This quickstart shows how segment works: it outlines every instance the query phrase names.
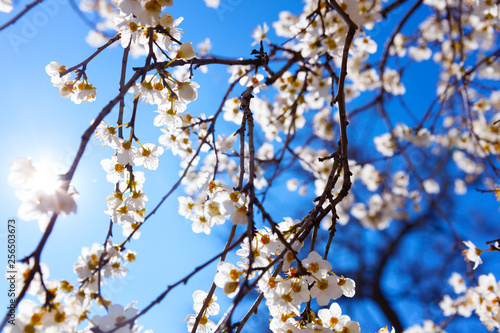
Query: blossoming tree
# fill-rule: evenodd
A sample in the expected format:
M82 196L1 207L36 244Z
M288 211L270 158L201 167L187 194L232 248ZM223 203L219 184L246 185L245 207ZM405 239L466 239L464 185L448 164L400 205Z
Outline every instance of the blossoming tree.
M500 283L494 273L475 274L482 260L498 260L500 229L484 221L489 240L478 248L470 237L482 219L471 215L466 224L457 222L452 212L470 196L493 197L500 194L496 184L500 151L499 33L500 5L491 0L344 0L305 0L301 12L293 14L285 8L271 25L277 40L271 40L270 25L263 22L252 31L253 51L235 58L212 55L210 39L196 46L182 36L182 17L173 17L168 10L177 4L170 0L82 0L80 10L99 14L100 20L86 40L98 49L78 64L48 63L45 70L60 96L76 104L94 102L99 93L87 71L94 59L119 44L122 49L121 72L115 79L120 88L115 96L98 96L109 101L84 132L70 169L61 171L25 157L11 162L9 180L21 202L18 218L37 221L43 234L31 253L16 263L17 319L14 326L6 313L1 328L8 332L141 332L143 315L169 301L166 295L210 264L218 262L212 281L192 295L193 312L184 314L188 332L241 332L254 317L270 318L269 329L273 332L359 332L367 318L356 318L357 299L371 299L395 332L442 332L465 316L489 330L500 330ZM178 215L189 222L193 232L209 235L215 227L227 231L226 245L214 257L162 291L143 309L106 298L100 287L109 279L126 277L135 262L134 242L150 221L158 217L160 207L169 199L178 202ZM94 167L105 172L109 187L102 219L110 231L82 250L74 265L75 276L51 281L42 257L56 223L78 209L78 193L72 182L89 142L95 138L112 155ZM204 89L195 81L214 65L227 67L227 89L217 108L199 113L191 104ZM406 312L399 309L410 284L423 302L439 303L441 319L407 327ZM161 171L161 161L173 155L179 157L180 173L175 183L162 198L152 198L143 190L149 174ZM158 133L157 143L145 142L136 125L147 108L157 113L150 127ZM13 7L11 0L0 0L0 11L20 11L0 28L5 29L42 1L37 0L24 9ZM279 208L270 198L274 192L288 198ZM222 9L225 1L204 0L208 7ZM389 264L400 261L392 276L383 276ZM229 307L221 309L216 295L232 300ZM447 280L453 289L453 296L441 292ZM129 57L139 58L141 66L129 66ZM427 236L413 252L419 232ZM458 269L442 265L460 259ZM237 317L235 310L245 307L245 314ZM97 304L106 314L92 312ZM229 259L228 254L238 255L240 262ZM489 218L499 219L496 207ZM346 250L332 251L338 243ZM132 110L129 118L124 111L126 106ZM436 253L425 254L427 246ZM401 294L391 296L388 289Z

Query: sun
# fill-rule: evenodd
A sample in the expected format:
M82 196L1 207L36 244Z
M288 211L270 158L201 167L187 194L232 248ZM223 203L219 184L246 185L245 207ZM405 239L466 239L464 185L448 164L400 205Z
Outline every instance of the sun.
M56 168L48 163L42 163L37 165L35 174L33 175L32 182L33 189L42 192L46 194L51 194L53 193L62 186L63 182L61 181L60 174Z

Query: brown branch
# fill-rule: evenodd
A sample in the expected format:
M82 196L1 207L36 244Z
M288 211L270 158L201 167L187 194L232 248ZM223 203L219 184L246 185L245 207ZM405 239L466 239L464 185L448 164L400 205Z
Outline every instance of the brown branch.
M129 44L124 50L122 60L122 64L120 80L119 85L119 91L122 91L124 85L126 73L126 68L128 60L128 56L130 49L130 41ZM118 133L119 138L123 139L123 129L120 125L124 124L123 123L123 115L124 111L125 103L124 99L121 99L120 102L119 109L119 113L118 117L117 124L119 127L119 135Z
M100 301L105 308L108 311L108 307L105 300L102 295L101 290L101 280L102 276L101 271L102 267L110 261L107 257L105 260L105 256L109 253L107 253L107 245L108 241L112 236L113 221L110 218L108 232L106 236L105 240L103 244L103 250L100 256L98 266L98 272L97 270L98 278L98 282L97 280L98 288L98 297Z
M233 65L261 65L262 61L258 59L232 59L210 58L194 58L189 60L181 59L177 59L172 62L168 61L160 62L148 66L147 69L149 71L155 69L163 69L173 67L183 66L188 64L191 65L195 65L199 66L212 64ZM135 70L144 70L141 66L140 68L132 68Z
M350 46L354 36L358 27L350 18L335 0L329 0L329 4L335 9L349 26L344 46L340 73L338 85L338 91L333 103L337 102L339 111L341 134L341 152L342 166L344 174L342 188L339 194L340 200L347 196L348 192L352 185L350 177L351 177L348 161L348 151L347 147L348 143L347 132L347 126L348 124L345 103L344 81L347 75L347 64Z
M69 73L81 67L83 67L81 71L85 71L87 64L100 53L116 41L120 39L120 35L118 34L112 38L105 44L97 49L92 55L85 60L78 64L60 73L61 77L68 73Z
M260 293L256 300L255 301L241 321L237 323L238 327L235 333L240 333L246 323L252 315L257 313L257 309L261 302L264 297L264 293ZM279 272L277 269L275 273Z
M475 66L474 66L465 73L464 72L464 77L466 77L468 76L479 67L486 62L492 61L492 60L497 58L500 57L500 48L487 56L485 56L482 60L475 64Z
M392 256L396 251L397 246L402 242L407 234L413 229L419 225L418 221L422 222L426 221L430 218L426 216L413 223L408 223L391 242L389 246L385 249L385 253L379 261L373 278L371 279L369 284L373 286L371 298L375 301L386 317L390 321L392 326L395 328L396 332L403 332L403 326L398 315L392 307L390 303L382 292L382 284L381 282L383 273L387 263Z
M265 220L267 220L270 224L272 232L277 236L279 240L286 248L289 251L293 254L295 259L298 260L297 255L297 251L293 249L291 245L285 238L283 234L280 230L276 228L277 225L266 210L265 209L260 201L256 199L255 204L259 209L263 216Z
M243 181L245 170L244 171L245 159L245 155L244 150L245 152L245 147L244 142L245 144L244 134L246 130L246 115L244 112L242 119L241 127L238 129L240 142L240 149L239 153L240 161L240 168L239 175L237 191L241 191L243 187Z
M252 94L253 88L249 87L241 96L241 102L240 107L243 111L245 116L244 117L248 125L249 151L249 177L247 185L249 189L250 197L247 209L247 236L249 244L249 268L247 274L250 274L252 267L254 258L252 248L252 241L254 233L253 208L255 201L256 201L254 185L255 171L255 152L253 131L254 127L252 112L250 108L250 101L253 96Z
M403 327L399 317L389 302L385 297L380 288L379 285L375 285L372 294L372 298L377 304L391 324L394 328L396 332L403 332Z
M388 13L393 10L400 6L402 4L406 2L408 0L397 0L395 1L384 8L380 11L380 14L385 18L386 18Z

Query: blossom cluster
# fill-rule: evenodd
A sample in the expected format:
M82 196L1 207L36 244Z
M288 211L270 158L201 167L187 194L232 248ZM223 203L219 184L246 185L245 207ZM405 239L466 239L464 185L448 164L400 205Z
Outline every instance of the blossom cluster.
M247 194L235 190L228 186L219 184L210 178L210 174L206 173L199 176L198 182L201 192L200 199L195 202L191 196L186 197L182 196L178 197L179 205L178 214L192 221L192 228L195 233L201 233L210 234L212 226L224 224L227 218L235 225L243 225L247 224L247 209L248 199Z
M219 263L214 281L217 286L221 288L228 297L235 297L240 290L242 282L248 278L257 280L259 291L263 294L272 319L269 328L274 332L320 331L324 332L339 331L360 332L359 324L351 320L349 316L343 315L340 306L334 302L328 308L320 309L316 314L304 305L315 299L319 306L328 306L331 300L336 300L342 296L353 297L355 293L355 280L334 274L330 262L324 259L315 251L310 252L306 258L299 260L297 256L301 249L301 245L299 241L289 244L299 230L301 221L286 218L276 226L276 232L272 232L269 228L258 229L250 243L246 238L236 253L244 260L236 265L224 261ZM282 256L276 269L275 264L278 256Z
M16 324L7 326L5 331L10 333L25 332L74 332L89 333L98 328L102 330L108 330L125 321L133 318L139 312L132 304L125 308L118 304L112 304L110 300L98 297L100 290L98 283L105 284L105 278L119 278L124 276L128 270L123 266L135 260L135 252L127 251L122 254L117 246L108 241L105 248L101 245L95 244L90 248L83 248L82 253L74 267L74 271L78 276L78 281L73 283L65 280L49 280L50 272L48 266L42 263L39 273L35 272L35 276L28 289L28 294L36 297L40 303L46 305L40 305L30 299L23 299L19 305L19 315L16 319ZM16 290L21 290L24 286L24 282L34 270L34 260L30 259L29 263L16 263L16 271L21 272L21 277L16 280ZM108 310L107 315L88 317L96 300ZM134 323L132 326L117 330L117 332L139 332L143 327ZM102 274L102 279L98 277ZM87 325L83 326L87 320Z
M108 125L103 121L97 126L96 133L96 138L100 139L102 143L109 146L115 150L111 158L101 161L101 165L107 173L106 177L109 182L115 185L115 190L106 197L108 208L104 212L111 216L111 220L122 227L124 236L128 236L144 221L146 209L145 206L148 198L142 191L143 185L145 180L144 173L139 171L133 171L132 167L143 166L147 169L156 170L159 163L158 157L164 152L163 148L150 143L141 144L137 141L141 148L133 147L130 140L126 141L116 135L116 128ZM133 235L137 238L140 234L138 232Z
M59 95L64 98L70 98L75 104L79 104L82 102L90 102L95 100L96 96L96 89L93 85L88 83L87 76L83 73L74 80L71 80L71 73L67 73L63 75L67 70L66 66L62 65L55 61L53 61L45 67L47 75L51 76L51 81L54 87L58 87Z
M474 311L476 314L489 331L500 330L500 282L496 280L495 276L491 273L487 275L480 275L477 281L477 285L467 287L463 277L458 273L454 272L450 278L449 283L453 288L456 295L453 298L447 294L439 304L445 316L449 316L458 315L464 317L470 317Z

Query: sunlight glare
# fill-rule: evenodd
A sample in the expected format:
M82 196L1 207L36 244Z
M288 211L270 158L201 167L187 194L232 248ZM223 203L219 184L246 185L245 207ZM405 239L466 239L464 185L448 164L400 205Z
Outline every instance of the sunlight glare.
M51 165L47 163L44 163L37 166L37 170L32 179L33 183L32 182L33 187L48 194L54 193L57 189L61 187L62 183L60 176L56 169Z

